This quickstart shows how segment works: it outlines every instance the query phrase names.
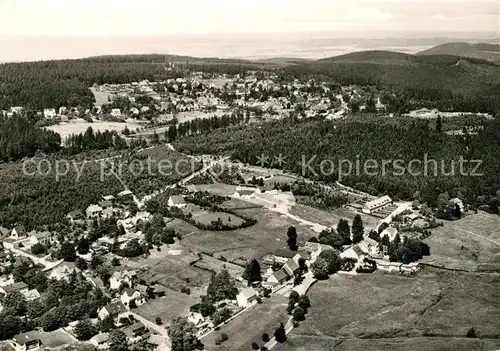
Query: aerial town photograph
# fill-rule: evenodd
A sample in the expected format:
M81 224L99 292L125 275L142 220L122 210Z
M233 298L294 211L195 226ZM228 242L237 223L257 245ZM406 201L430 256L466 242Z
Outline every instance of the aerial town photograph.
M0 0L0 351L197 351L372 351L500 351L500 2L496 0L254 0L245 2L233 0Z

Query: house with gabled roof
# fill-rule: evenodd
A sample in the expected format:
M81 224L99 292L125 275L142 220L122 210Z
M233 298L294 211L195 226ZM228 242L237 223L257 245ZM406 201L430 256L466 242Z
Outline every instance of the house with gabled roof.
M187 204L182 195L173 195L172 197L171 195L168 201L168 206L171 207L183 208L186 207Z
M101 320L102 320L110 316L116 321L117 321L122 317L128 316L128 312L126 308L121 301L114 301L103 307L98 311L98 315Z
M289 276L286 271L282 268L274 272L269 277L266 282L269 285L278 285L284 283L289 277Z
M299 267L296 261L292 258L291 258L284 264L283 268L287 273L289 276L293 276L295 272L299 270Z
M340 254L341 259L342 258L351 258L360 261L365 257L367 256L367 252L366 251L365 253L358 243L350 248Z
M14 346L16 350L28 350L37 348L41 346L41 341L40 332L34 330L32 331L27 332L20 334L18 334L13 337Z
M27 233L26 230L23 225L18 225L14 227L11 232L10 237L16 240L19 240L24 238L27 237Z
M248 287L249 288L245 288L240 291L236 298L237 300L238 306L242 307L246 307L257 298L258 295L254 288Z

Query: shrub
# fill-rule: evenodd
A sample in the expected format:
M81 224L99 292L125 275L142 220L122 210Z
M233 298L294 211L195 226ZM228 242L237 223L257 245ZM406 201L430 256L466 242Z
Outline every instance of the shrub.
M263 333L265 334L262 334L262 341L266 343L270 341L270 338L268 334L267 333Z
M252 345L252 349L255 350L259 350L259 345L255 342L253 342Z
M156 317L155 322L157 325L161 325L162 323L162 321L160 317Z

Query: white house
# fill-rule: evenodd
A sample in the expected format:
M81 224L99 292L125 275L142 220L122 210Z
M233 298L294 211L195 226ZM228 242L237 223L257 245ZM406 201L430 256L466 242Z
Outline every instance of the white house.
M110 114L115 117L118 117L122 115L121 110L119 109L112 109Z
M23 294L25 297L27 301L32 301L40 298L41 296L37 289L33 289L28 291Z
M144 295L140 292L136 290L129 288L125 288L122 292L120 296L120 301L122 302L125 307L130 308L130 302L135 299L135 302L136 306L140 306L146 302L146 299Z
M53 108L45 108L43 112L43 114L45 118L49 118L51 119L57 116L56 110Z
M41 244L45 246L49 245L51 242L52 235L49 231L45 231L43 232L37 232L31 235L29 239L30 244L33 245L37 244Z
M88 219L97 219L101 217L103 209L101 206L97 205L90 205L86 210L86 215Z
M136 107L132 107L130 110L130 113L133 115L139 115L140 112L139 111Z
M168 206L171 207L183 208L186 207L186 203L184 199L181 195L173 195L172 197L171 195L168 201Z
M75 267L71 267L69 266L65 263L62 264L53 268L49 274L48 278L51 279L61 280L64 279L64 280L69 281L74 273L80 271Z
M24 227L25 226L19 225L15 227L12 230L10 237L16 240L18 240L26 237L27 235L27 233Z
M90 339L90 343L97 348L104 349L108 349L108 347L107 343L109 339L109 333L99 333Z
M463 213L465 209L465 207L462 200L459 198L454 198L450 200L450 204L455 208L458 207L460 211L460 213Z
M268 286L269 285L277 285L281 284L287 280L289 276L288 275L284 269L279 269L281 270L276 271L272 274L269 277L266 282Z
M16 351L19 350L21 351L33 349L37 349L42 345L41 341L40 332L36 331L31 331L16 335L13 338L13 345Z
M13 292L19 292L23 294L23 295L27 293L29 290L27 284L23 282L18 282L16 283L0 287L0 292L4 294L7 294Z
M133 283L133 279L137 276L135 271L116 271L118 272L114 272L109 281L110 285L110 289L113 290L119 289L122 284L122 283L126 283L131 289Z
M367 253L363 252L363 251L359 244L353 246L347 250L341 253L340 256L342 258L352 258L357 260L360 261L365 257Z
M383 238L384 236L388 236L390 242L394 241L395 238L398 233L397 229L393 227L387 227L385 230L380 233L380 238Z
M240 291L236 298L237 300L238 306L242 307L246 307L247 306L253 301L257 298L257 293L254 288L248 287Z
M260 194L261 192L259 188L245 187L237 187L233 195L233 197L238 198L249 199L254 198L256 194Z
M376 211L384 208L391 205L393 203L392 199L388 196L387 195L382 197L366 202L362 209L362 212L367 214L371 214Z

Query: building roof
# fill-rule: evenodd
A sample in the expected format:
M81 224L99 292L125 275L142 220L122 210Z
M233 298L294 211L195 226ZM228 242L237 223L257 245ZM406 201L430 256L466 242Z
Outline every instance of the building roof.
M101 206L97 205L91 205L87 207L86 211L89 212L99 212L103 210L103 208Z
M112 195L105 195L107 196L103 196L103 200L107 201L111 201L115 199L116 198Z
M290 250L286 250L280 249L278 250L276 250L274 254L276 257L293 258L296 254L296 252Z
M387 195L367 202L366 203L364 206L366 208L370 209L374 209L392 202L392 199L388 196Z
M28 288L27 284L23 282L16 282L16 283L9 285L3 287L3 290L7 293L11 292L18 291Z
M352 247L353 251L359 256L364 255L364 253L362 249L359 245L356 245Z
M37 232L32 235L38 239L50 238L53 235L50 232L46 231L42 232Z
M25 333L19 334L14 336L14 340L15 340L17 344L21 345L25 345L25 344L33 341L40 340L40 333L37 331L30 331Z
M296 255L298 255L305 260L309 260L311 258L311 254L310 252L305 250L298 251Z
M11 231L9 229L2 227L0 227L0 236L4 237L9 235Z
M103 208L107 208L112 206L113 205L111 201L107 200L100 201L98 205Z
M288 275L284 269L280 269L280 270L274 272L272 275L273 276L277 279L276 280L280 281L287 278L288 276Z
M299 267L297 263L293 259L289 259L284 265L285 268L285 266L293 272L294 272L299 269Z
M113 316L115 316L127 311L125 307L121 301L116 301L110 303L104 307L109 314Z
M18 225L14 228L18 234L25 234L26 232L26 231L23 225Z
M378 242L368 237L367 237L362 240L369 246L378 246L379 244Z
M238 295L242 296L243 297L248 300L257 295L257 293L254 288L249 287L241 290Z
M82 211L78 209L78 210L71 211L68 215L67 217L78 218L83 218L84 216L83 212Z
M184 200L183 196L179 195L174 195L170 197L170 198L174 204L186 204L185 200Z
M41 296L37 289L32 289L25 293L24 296L28 299L36 299L41 297Z
M118 194L119 197L128 196L134 194L129 190L125 190L119 193Z
M385 230L380 233L380 237L382 238L386 235L388 236L390 241L394 240L398 232L396 228L392 227L387 227Z
M104 343L109 340L109 333L100 333L96 335L90 339L96 342L96 343L100 344Z

